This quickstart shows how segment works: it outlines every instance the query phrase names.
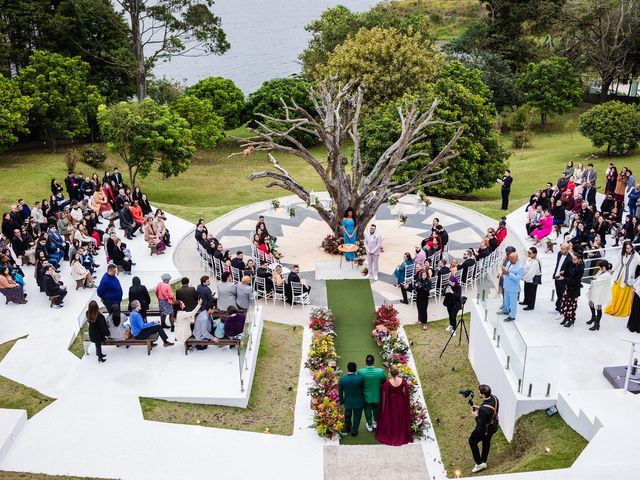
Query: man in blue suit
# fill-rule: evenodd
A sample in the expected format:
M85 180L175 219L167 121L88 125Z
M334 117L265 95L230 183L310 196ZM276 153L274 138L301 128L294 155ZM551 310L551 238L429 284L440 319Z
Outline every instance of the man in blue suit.
M524 267L518 263L518 254L514 252L508 256L509 261L506 266L501 267L502 271L503 287L504 292L503 297L503 314L508 315L505 321L514 321L516 318L518 299L520 291L520 282L524 273Z

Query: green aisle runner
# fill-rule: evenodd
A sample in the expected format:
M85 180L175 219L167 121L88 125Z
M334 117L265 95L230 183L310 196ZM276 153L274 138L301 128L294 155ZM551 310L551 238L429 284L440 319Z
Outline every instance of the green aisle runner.
M376 366L381 366L381 360L379 354L379 348L371 335L375 306L369 280L332 280L326 281L326 287L329 307L335 316L336 348L339 359L339 365L343 372L347 372L347 363L353 361L357 363L358 369L364 367L366 355L371 354L376 358ZM367 431L363 414L359 430L359 435L355 437L348 436L341 439L341 444L369 444L378 443L375 439L373 434Z

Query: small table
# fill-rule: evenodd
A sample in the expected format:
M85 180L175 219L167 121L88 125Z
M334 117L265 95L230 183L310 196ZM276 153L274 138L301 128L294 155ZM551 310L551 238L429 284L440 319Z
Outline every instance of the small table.
M358 245L352 244L342 244L338 246L338 250L341 254L340 261L340 269L342 268L342 264L343 258L345 253L356 253L359 249ZM352 263L352 268L354 268L355 261L353 262Z

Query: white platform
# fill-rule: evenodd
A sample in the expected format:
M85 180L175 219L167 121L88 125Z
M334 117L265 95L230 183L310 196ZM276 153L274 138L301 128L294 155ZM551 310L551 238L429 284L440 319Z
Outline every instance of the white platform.
M352 265L352 262L342 261L342 265L338 259L337 261L321 262L316 263L315 268L315 280L334 280L357 279L366 279L366 277L362 274L361 267Z

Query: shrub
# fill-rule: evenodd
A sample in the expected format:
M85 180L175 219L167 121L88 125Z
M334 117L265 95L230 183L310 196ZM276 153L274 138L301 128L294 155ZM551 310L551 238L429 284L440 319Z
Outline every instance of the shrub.
M611 101L596 106L579 116L578 130L582 135L590 139L594 146L598 148L607 145L607 155L610 155L611 151L621 154L633 149L637 146L640 135L640 113L637 107L616 101Z
M514 132L513 135L512 144L514 148L522 148L530 145L532 141L533 137L533 132L524 130L526 131L522 131Z
M73 173L77 164L79 157L77 149L73 148L66 153L65 158L65 163L68 173Z
M220 77L209 77L198 82L194 85L186 89L185 94L197 97L202 100L210 100L214 113L224 118L225 129L232 129L241 125L242 115L245 100L243 92L230 80Z
M107 156L102 146L92 144L87 146L82 150L81 155L81 160L88 165L97 169L100 169L103 165L107 158Z

